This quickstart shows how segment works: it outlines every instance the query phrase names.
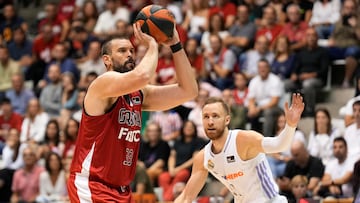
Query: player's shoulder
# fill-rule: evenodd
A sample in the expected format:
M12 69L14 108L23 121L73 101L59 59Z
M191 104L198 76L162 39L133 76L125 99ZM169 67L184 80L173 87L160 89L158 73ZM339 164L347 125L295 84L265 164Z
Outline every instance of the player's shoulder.
M239 142L243 144L242 145L246 143L250 143L260 139L263 137L261 134L253 130L238 130L236 134L237 136L236 140L238 144Z

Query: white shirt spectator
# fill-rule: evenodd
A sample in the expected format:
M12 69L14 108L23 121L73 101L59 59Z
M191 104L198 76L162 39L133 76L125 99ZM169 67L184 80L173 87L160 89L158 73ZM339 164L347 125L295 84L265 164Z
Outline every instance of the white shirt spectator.
M32 120L31 122L29 117L26 117L23 121L21 129L20 141L22 142L26 142L30 139L32 139L39 143L43 141L44 139L45 134L46 126L49 120L49 117L47 113L43 112L38 114L37 115L32 123Z
M106 0L98 0L94 1L96 5L98 12L100 13L104 10L106 2ZM84 5L86 0L76 0L75 3L76 6L80 8L82 8Z
M111 11L107 10L100 14L94 29L94 33L104 33L109 32L115 30L115 26L117 21L119 20L123 20L128 23L129 21L130 15L129 10L123 7L119 7L121 8L118 8L115 14L112 14Z
M270 63L268 64L272 64L273 61L275 57L276 56L272 53L274 52L268 52L264 55L260 55L258 51L254 50L249 50L251 51L246 52L246 58L242 66L241 65L241 70L247 75L257 75L258 73L258 64L257 64L260 59L264 58Z
M259 107L266 105L271 101L272 97L277 97L281 98L284 93L284 87L282 82L280 78L276 75L270 72L266 80L262 80L260 76L258 75L256 76L250 81L249 86L248 98L254 98Z
M99 75L104 74L102 73L106 72L106 68L104 64L104 63L100 57L98 60L87 60L84 62L78 65L78 67L81 71L81 77L85 77L88 73L92 72L96 72Z
M2 168L4 168L16 170L22 167L23 167L24 163L22 153L25 148L26 148L27 144L20 144L18 155L14 162L13 158L15 151L12 149L7 145L5 145L5 146L2 153L3 164Z
M360 129L358 128L356 123L354 123L346 128L344 135L344 137L347 143L348 153L348 157L351 157L357 160L359 160L360 158Z
M210 39L209 41L210 33L209 31L205 31L202 36L201 39L201 45L205 50L206 51L212 51L210 44ZM229 34L229 32L227 31L220 31L218 34L223 41Z
M67 195L65 171L61 170L54 186L52 182L49 174L48 171L43 171L40 175L39 181L40 183L39 193L40 197L37 199L41 201L40 202L59 202L64 201L64 197ZM42 201L43 200L48 200L46 201Z
M323 23L329 23L333 24L339 20L340 14L341 3L340 0L332 0L324 4L320 1L319 0L314 3L312 11L312 15L309 24L311 25Z
M346 105L340 108L339 112L340 116L352 116L353 114L353 104L355 101L359 101L360 100L360 96L358 96L351 98L346 104Z

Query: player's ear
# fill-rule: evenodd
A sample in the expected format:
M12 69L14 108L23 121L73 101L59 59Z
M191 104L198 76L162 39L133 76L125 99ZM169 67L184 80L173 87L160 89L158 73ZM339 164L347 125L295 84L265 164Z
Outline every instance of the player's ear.
M228 126L230 122L231 118L230 119L230 115L227 115L225 118L226 125Z
M103 61L105 65L105 66L107 69L108 70L111 65L112 62L110 56L105 54L105 55L102 56Z

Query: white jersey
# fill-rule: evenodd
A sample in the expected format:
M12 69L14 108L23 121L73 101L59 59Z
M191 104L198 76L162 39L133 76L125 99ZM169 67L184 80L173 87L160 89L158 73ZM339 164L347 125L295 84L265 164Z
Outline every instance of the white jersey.
M212 142L211 141L204 147L204 167L214 176L227 187L234 197L236 203L277 203L287 202L286 198L279 195L279 189L273 177L264 153L260 153L253 159L245 161L241 160L237 152L236 140L237 134L240 130L230 130L222 152L215 154L211 151Z

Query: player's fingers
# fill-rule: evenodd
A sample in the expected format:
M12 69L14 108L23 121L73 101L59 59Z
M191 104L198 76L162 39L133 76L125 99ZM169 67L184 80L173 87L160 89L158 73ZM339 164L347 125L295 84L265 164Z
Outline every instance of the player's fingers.
M285 112L289 111L289 105L287 101L286 101L284 105Z

